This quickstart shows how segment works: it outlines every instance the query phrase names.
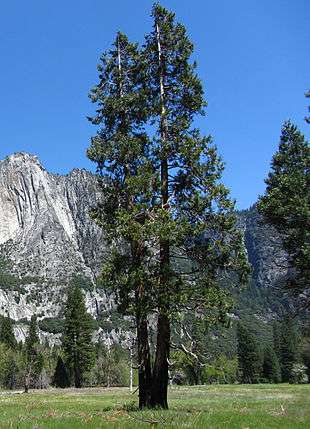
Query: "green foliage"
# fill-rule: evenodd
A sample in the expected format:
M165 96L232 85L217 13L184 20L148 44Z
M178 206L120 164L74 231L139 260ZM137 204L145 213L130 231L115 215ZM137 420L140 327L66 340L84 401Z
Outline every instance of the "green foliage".
M16 291L20 293L25 293L23 286L28 284L35 283L39 283L42 279L36 277L32 277L28 276L18 277L11 272L10 262L2 256L0 254L0 289L7 290L11 290Z
M37 329L37 319L35 315L33 315L30 322L28 334L25 341L25 346L27 354L30 356L34 353L35 353L35 347L40 343L38 334Z
M177 351L172 354L172 358L174 363L174 369L173 380L176 380L177 384L188 384L193 385L203 384L204 381L203 376L204 365L194 356L188 353L184 353L183 351ZM181 375L184 374L184 376Z
M74 381L75 387L81 387L83 380L84 373L90 369L94 362L94 350L92 342L92 337L93 325L91 316L87 312L81 290L78 286L74 286L68 289L68 295L65 310L65 316L64 329L62 339L62 345L66 364Z
M102 184L103 201L93 213L93 217L104 229L112 244L111 254L102 271L102 283L114 290L120 312L140 320L157 310L159 317L153 379L153 404L167 407L167 400L155 398L155 389L166 391L168 379L168 364L170 341L170 318L189 308L208 320L224 322L231 305L227 289L222 288L219 280L234 273L237 284L245 281L249 270L241 233L236 227L236 219L228 191L220 181L224 167L210 136L203 136L193 125L195 116L204 114L205 103L201 82L196 73L196 64L191 61L193 46L187 35L185 27L175 21L175 15L156 3L152 8L153 30L146 36L143 48L129 42L125 35L118 33L112 48L100 58L99 83L91 90L90 97L97 107L95 116L90 119L99 129L88 151L89 158L96 163ZM187 264L180 264L178 260L186 260Z
M92 281L88 278L81 275L76 275L71 279L69 284L71 287L75 287L75 286L81 289L86 291L90 291L93 290L93 285Z
M38 334L37 319L34 314L31 318L28 334L25 341L24 351L25 355L25 392L31 387L36 387L39 381L44 365L44 357L42 351Z
M1 327L0 332L0 343L2 343L13 350L17 348L17 342L14 334L12 320L8 317L2 319Z
M237 326L237 342L238 346L237 350L238 362L238 367L240 375L240 381L243 383L255 383L259 382L262 366L262 361L260 352L258 344L256 339L248 329L244 325L239 322Z
M109 310L111 311L103 312L101 313L96 321L99 327L100 327L106 332L110 332L114 329L117 333L120 330L128 331L132 331L135 326L133 320L129 320L124 318L120 313L115 310Z
M307 369L307 373L309 381L310 383L310 340L309 333L302 338L301 345L301 354L302 360Z
M290 377L289 382L292 384L301 384L308 383L307 368L306 366L300 363L295 363L292 367L290 374Z
M55 370L52 381L52 385L56 387L63 388L69 387L70 385L70 377L69 373L61 356L58 356L57 362Z
M289 317L287 317L280 321L280 327L279 331L280 335L280 348L279 346L281 373L283 382L289 382L292 376L292 372L294 364L297 364L299 360L299 340L297 331L296 322Z
M96 355L95 364L91 371L87 375L87 384L111 387L112 386L129 386L129 376L130 366L128 349L127 351L120 346L115 344L107 346L102 343L98 343L96 346Z
M262 372L262 376L264 380L270 383L279 383L281 380L281 375L280 364L277 356L272 346L268 345L269 346L266 346L264 350L263 361Z
M289 256L289 263L291 268L288 273L286 282L288 287L301 301L302 307L307 307L309 303L310 259L310 148L308 143L297 127L290 122L286 122L283 126L278 150L272 159L271 170L266 181L267 186L265 195L260 198L258 208L267 223L273 225L282 237L283 246Z
M232 359L228 359L225 355L220 355L214 362L206 366L204 370L204 376L203 378L205 383L210 383L231 384L237 382L238 361L236 357Z
M15 357L13 353L9 353L2 369L2 385L6 388L11 389L11 390L15 388L17 384L18 370L19 369L16 362Z
M45 331L54 334L62 333L64 329L64 320L57 317L53 318L49 317L51 318L45 318L41 320L38 322L39 328L43 331Z
M220 384L227 384L237 382L237 376L238 362L236 357L230 358L223 354L219 354L216 358L211 358L203 364L196 359L181 351L172 352L171 360L173 361L173 367L171 371L171 376L173 384L190 384L190 385L219 383Z
M105 284L110 284L116 291L121 310L128 313L135 305L133 290L138 282L147 284L145 291L149 299L143 301L143 310L158 304L157 289L161 262L155 251L157 246L168 237L172 256L165 279L165 294L160 300L166 300L171 313L198 300L216 308L225 303L225 294L219 290L217 283L218 272L238 270L242 275L248 270L241 235L235 227L235 218L227 190L219 181L224 167L210 138L201 136L198 130L191 127L194 115L203 113L205 104L200 80L195 72L196 65L190 62L193 47L186 34L185 28L174 21L174 14L155 4L152 15L156 24L153 31L147 37L143 49L139 52L136 45L130 44L124 35L118 34L112 50L102 56L98 67L100 83L91 90L90 98L98 107L95 117L91 118L92 123L101 126L88 151L89 158L97 163L103 182L104 201L94 213L94 217L111 238L132 243L144 243L139 264L127 253L114 247L110 260L103 271ZM161 159L170 164L168 168L171 179L165 192L169 195L169 210L162 198ZM180 273L173 261L181 257L189 259L192 269L187 273ZM166 62L158 64L158 43L156 25L161 28L162 56ZM160 96L160 75L166 88L164 106ZM167 134L164 142L160 130L163 119L167 124ZM146 134L146 127L150 121L154 126ZM166 111L164 120L162 114L163 107ZM153 245L145 248L148 242ZM193 279L192 271L197 273Z
M15 389L23 386L24 381L23 362L23 353L19 350L13 350L5 345L6 344L0 343L0 385L7 389Z

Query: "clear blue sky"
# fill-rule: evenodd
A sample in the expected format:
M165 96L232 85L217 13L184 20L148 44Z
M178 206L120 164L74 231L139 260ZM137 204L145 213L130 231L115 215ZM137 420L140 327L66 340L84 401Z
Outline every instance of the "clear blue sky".
M264 190L264 179L269 169L270 159L277 146L281 125L288 117L298 124L306 135L310 136L310 126L304 123L303 118L307 112L307 101L303 94L310 86L310 0L163 0L162 4L176 12L177 19L185 24L194 43L199 75L203 81L208 102L208 116L198 123L205 134L211 133L226 163L225 180L240 208L247 208ZM46 168L52 172L65 173L76 167L94 168L84 155L89 139L97 131L85 118L94 109L87 97L89 89L97 82L96 66L100 53L108 48L118 30L127 33L130 39L140 41L150 29L151 23L149 15L152 4L151 0L2 0L0 12L0 78L1 110L0 159L15 151L26 151L37 154Z

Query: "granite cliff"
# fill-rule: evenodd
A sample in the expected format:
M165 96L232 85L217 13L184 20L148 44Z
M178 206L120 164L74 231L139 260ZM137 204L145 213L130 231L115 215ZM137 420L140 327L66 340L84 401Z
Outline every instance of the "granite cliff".
M64 176L50 174L42 166L36 157L25 153L16 153L0 162L0 314L9 316L16 321L29 319L32 314L37 314L38 318L55 317L61 310L64 298L64 290L72 279L77 278L85 285L87 306L92 315L96 316L101 306L111 305L103 292L98 293L94 285L106 249L102 232L89 216L90 209L98 202L99 196L96 186L96 178L85 170L76 169Z

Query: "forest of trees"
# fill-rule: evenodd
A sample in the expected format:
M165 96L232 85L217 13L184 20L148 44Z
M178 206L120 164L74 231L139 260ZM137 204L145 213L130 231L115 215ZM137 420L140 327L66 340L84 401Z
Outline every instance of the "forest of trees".
M13 332L14 324L9 318L3 318L0 323L0 386L7 389L16 390L42 389L50 386L61 388L73 386L77 387L106 386L129 386L131 364L133 368L133 385L137 386L139 382L137 366L138 352L134 344L132 359L131 354L132 340L114 344L91 340L91 334L95 331L89 323L90 317L86 312L80 312L78 318L71 314L66 316L65 323L67 327L63 332L61 344L51 345L46 341L39 339L36 317L31 318L29 330L25 343L17 343ZM205 332L192 354L174 349L171 354L171 364L169 372L169 383L173 385L191 384L274 383L286 382L293 383L307 383L310 375L310 334L300 328L300 324L286 316L281 319L269 323L265 326L268 336L259 335L244 321L235 322L230 328L222 328L224 332L216 332L217 339L214 338L215 331ZM84 307L83 298L77 302L79 308ZM207 349L208 355L203 355ZM82 295L78 290L77 295ZM196 355L200 357L198 361Z
M118 32L111 48L100 57L98 83L91 89L90 98L96 107L94 116L88 118L97 129L86 155L96 164L102 201L90 214L104 232L111 251L104 262L98 283L113 295L119 313L133 321L136 330L118 344L94 340L95 322L87 312L82 289L76 284L69 287L63 313L61 335L56 346L40 339L37 320L34 315L28 323L28 333L24 344L17 342L13 333L14 323L8 316L1 319L0 326L0 383L4 388L29 390L35 388L129 385L130 367L134 366L134 384L139 386L139 407L168 407L167 393L169 384L239 383L307 383L310 375L310 332L306 314L309 309L310 259L310 146L296 126L289 121L283 124L278 151L273 157L265 194L259 199L258 208L264 222L273 226L279 234L288 260L288 271L284 288L290 292L296 311L273 315L259 335L242 317L232 317L235 291L248 285L251 274L242 234L238 227L234 203L221 180L224 166L211 137L202 135L195 125L197 116L205 115L206 102L196 63L192 61L193 46L183 25L177 22L174 14L156 3L152 10L153 26L141 46Z

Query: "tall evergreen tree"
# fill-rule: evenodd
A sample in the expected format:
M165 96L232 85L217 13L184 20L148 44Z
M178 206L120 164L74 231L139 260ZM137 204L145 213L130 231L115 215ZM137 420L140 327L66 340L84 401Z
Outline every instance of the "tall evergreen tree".
M281 353L281 336L282 336L281 332L280 323L277 321L276 320L273 324L272 328L273 330L273 348L280 363Z
M310 291L309 287L310 281L310 146L296 126L288 121L283 125L279 148L272 160L271 170L266 181L267 186L265 195L260 198L258 205L258 210L263 216L266 222L274 226L282 238L283 246L288 254L290 267L287 277L287 287L298 299L303 307L308 308L310 304Z
M17 347L17 342L14 334L12 322L10 318L6 317L7 318L3 318L1 326L0 335L0 342L1 342L9 347L10 349L15 350Z
M141 75L141 67L137 45L130 43L124 34L118 33L111 50L101 57L99 67L99 83L91 90L90 99L99 106L95 116L90 119L93 124L102 126L92 141L88 153L89 158L97 163L101 187L104 196L102 204L92 214L104 228L112 250L109 263L105 265L103 282L106 288L109 284L116 294L119 311L125 315L135 316L137 331L139 390L139 407L149 406L150 396L151 370L147 326L147 315L152 307L151 296L149 292L151 280L148 272L142 269L142 263L146 264L149 256L146 250L145 239L148 235L145 230L143 213L152 195L150 191L150 163L148 159L147 138L144 128L146 118L145 105Z
M262 368L262 364L261 357L259 349L258 344L255 338L247 328L242 324L238 322L237 329L237 346L238 366L240 374L240 381L243 383L257 383L259 380Z
M69 369L73 378L75 387L78 388L82 387L83 376L85 372L91 368L94 362L94 348L92 342L92 330L93 330L91 318L86 309L83 296L80 288L76 286L73 286L69 288L67 300L65 308L65 315L64 330L62 338L62 345L64 352L67 366Z
M298 335L296 325L294 321L289 317L285 317L281 322L280 326L281 332L280 358L281 373L283 382L289 382L291 378L293 367L298 361L299 357L298 344Z
M14 352L10 351L3 367L1 376L3 385L7 388L11 390L15 388L16 384L18 371L18 367L16 361L16 356Z
M196 73L196 64L191 61L193 46L187 35L185 27L175 21L175 15L156 3L152 9L153 30L146 38L143 53L146 69L148 98L151 120L155 130L152 140L151 156L153 161L155 182L152 211L153 233L159 250L158 265L158 283L156 294L158 316L157 329L156 353L153 371L152 396L152 405L167 408L168 367L171 336L171 318L182 309L182 305L193 308L198 313L205 314L207 308L213 307L219 309L219 319L227 301L218 284L219 272L237 270L242 276L247 270L247 266L242 239L235 226L235 219L228 191L219 181L223 170L223 166L210 137L201 136L199 130L193 127L194 116L205 114L204 109L206 105L201 82ZM189 260L192 268L184 272L176 262L184 257Z
M37 319L34 314L31 318L28 334L25 341L25 392L29 392L28 391L30 387L36 387L37 382L41 372L43 368L44 362L43 356L40 349L40 342L37 330Z
M52 381L52 385L56 387L63 388L69 387L70 385L70 376L67 369L65 364L61 356L58 356L57 362L55 370Z
M205 106L201 84L195 72L195 65L190 62L193 47L187 36L185 27L175 22L174 15L156 3L152 13L154 22L153 31L147 37L142 51L128 62L119 47L120 40L116 40L113 50L103 60L99 70L100 83L94 89L91 100L98 104L97 115L91 122L102 127L92 142L89 155L97 164L104 179L103 184L105 203L99 206L94 216L107 232L113 234L116 242L125 244L123 253L115 248L104 270L105 281L113 282L121 309L135 315L143 324L141 343L149 355L147 332L147 316L156 312L158 316L155 360L151 379L150 406L167 408L168 364L169 360L171 319L189 307L201 317L212 308L219 319L223 319L229 308L227 293L219 287L219 279L229 272L237 271L243 281L248 269L242 238L235 226L235 217L227 189L219 182L224 167L209 136L204 138L192 125L195 114L202 114ZM188 261L186 270L180 269L179 259Z
M279 383L281 380L281 373L279 361L277 356L272 346L268 345L267 345L264 350L263 362L262 373L264 379L271 383Z

